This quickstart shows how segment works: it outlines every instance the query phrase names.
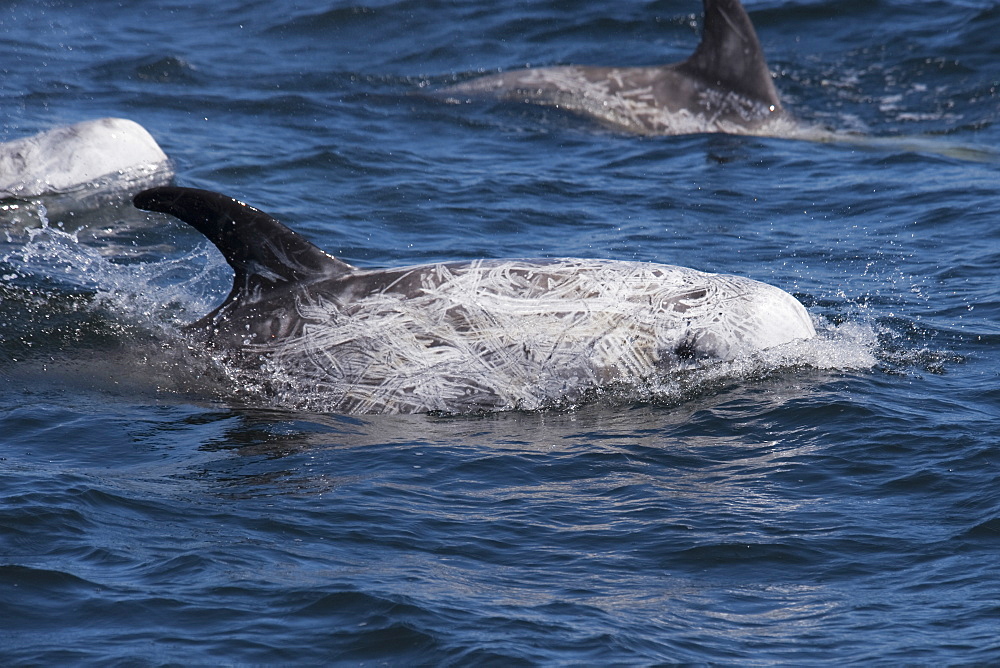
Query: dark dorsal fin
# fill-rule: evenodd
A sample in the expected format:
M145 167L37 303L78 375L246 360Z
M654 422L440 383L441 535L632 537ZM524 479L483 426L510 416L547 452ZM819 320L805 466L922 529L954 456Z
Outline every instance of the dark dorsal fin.
M286 283L336 277L354 271L353 267L327 254L298 234L263 212L222 194L200 189L167 186L145 190L135 196L133 202L137 208L171 214L192 226L207 237L221 252L236 273L232 298L242 291L254 293Z
M693 75L767 105L773 105L776 110L782 108L754 28L739 0L704 0L704 23L702 40L693 55L678 66L679 70Z

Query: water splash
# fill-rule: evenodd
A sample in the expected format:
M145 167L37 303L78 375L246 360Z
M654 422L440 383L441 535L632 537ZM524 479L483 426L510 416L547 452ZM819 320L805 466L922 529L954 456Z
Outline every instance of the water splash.
M162 390L183 392L210 369L212 363L191 346L181 327L211 308L220 298L219 289L227 280L224 266L207 246L200 246L186 255L149 262L122 264L106 258L99 249L80 242L77 232L64 231L50 226L44 205L37 206L40 227L26 229L27 241L0 256L0 325L5 333L0 343L0 364L5 374L29 387L52 385L76 387L84 386L113 392L132 391L153 396Z

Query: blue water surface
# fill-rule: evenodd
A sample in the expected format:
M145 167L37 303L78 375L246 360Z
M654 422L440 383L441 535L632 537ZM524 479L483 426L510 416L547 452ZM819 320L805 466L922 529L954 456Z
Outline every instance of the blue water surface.
M40 210L6 218L0 251L0 658L5 665L308 664L585 665L679 662L737 664L1000 663L1000 301L996 285L1000 258L1000 93L1000 3L984 0L749 0L745 2L788 110L804 121L859 136L839 142L714 135L644 138L617 133L557 110L506 104L445 105L424 92L484 72L568 63L642 65L682 60L699 40L700 2L688 1L364 2L40 2L8 2L0 13L0 142L105 115L134 119L149 130L174 162L178 184L223 191L267 211L350 263L371 267L468 258L577 256L652 261L749 276L793 292L817 319L820 343L796 359L756 364L650 393L610 394L558 410L458 416L351 416L279 410L260 403L252 387L222 387L166 331L205 314L226 296L231 278L221 257L190 227L133 212L126 202L49 218Z

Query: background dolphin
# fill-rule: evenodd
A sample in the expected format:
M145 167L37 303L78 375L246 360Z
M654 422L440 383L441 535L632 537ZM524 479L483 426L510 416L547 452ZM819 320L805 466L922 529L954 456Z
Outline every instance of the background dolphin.
M563 109L592 119L615 130L644 135L674 135L704 133L722 133L782 137L809 141L844 143L866 149L932 153L968 161L996 162L1000 155L991 148L955 144L939 136L898 136L876 137L799 122L783 108L754 28L739 0L704 0L703 37L693 54L683 62L649 67L598 67L574 65L523 69L481 77L439 89L430 94L453 104L488 99L542 105Z
M169 160L152 136L140 125L131 120L116 118L103 118L60 127L28 137L0 144L0 199L17 198L24 199L69 192L105 180L120 182L136 182L152 179L159 183L168 181L172 174ZM145 182L146 187L155 183Z
M553 106L588 116L618 129L641 134L667 135L709 132L772 134L787 120L752 23L738 0L704 0L704 25L702 39L694 53L684 62L651 67L590 67L577 65L519 70L482 77L442 89L437 93L454 102L483 97Z
M161 187L138 193L133 202L140 209L169 213L192 225L217 246L235 272L233 289L220 307L191 326L213 349L237 352L236 364L281 393L308 390L329 398L319 409L362 413L531 409L582 398L585 393L611 384L651 381L673 371L738 357L816 334L809 315L798 301L778 288L749 279L651 263L580 259L498 260L441 263L380 270L360 270L330 256L265 213L221 194L189 188Z

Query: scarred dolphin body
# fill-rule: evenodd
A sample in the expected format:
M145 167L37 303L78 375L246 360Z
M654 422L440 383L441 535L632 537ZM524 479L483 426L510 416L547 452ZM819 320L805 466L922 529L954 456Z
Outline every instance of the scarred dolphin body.
M701 42L689 58L680 63L643 67L598 67L574 65L525 69L485 76L440 89L436 94L455 103L487 98L552 106L587 116L619 130L647 135L671 135L714 132L741 134L783 134L792 123L783 109L754 28L739 0L704 0L704 24Z
M272 385L322 398L311 407L354 413L460 412L539 408L582 398L587 392L612 384L646 382L677 370L734 358L816 335L810 317L801 304L782 290L750 279L652 263L583 259L479 260L383 269L358 269L332 257L263 212L221 194L189 188L161 187L140 192L133 201L141 209L172 214L196 228L217 246L235 272L233 290L218 308L189 327L213 349L236 351L245 364L267 375Z

